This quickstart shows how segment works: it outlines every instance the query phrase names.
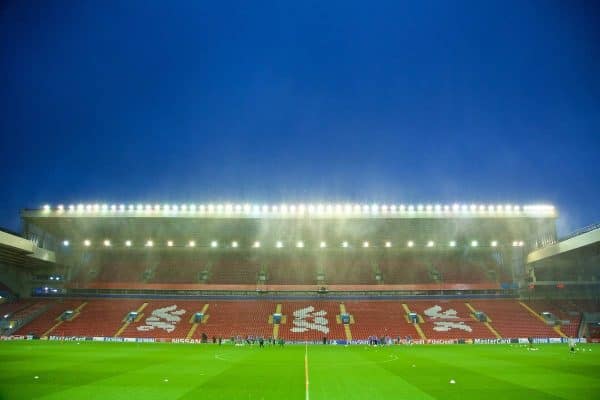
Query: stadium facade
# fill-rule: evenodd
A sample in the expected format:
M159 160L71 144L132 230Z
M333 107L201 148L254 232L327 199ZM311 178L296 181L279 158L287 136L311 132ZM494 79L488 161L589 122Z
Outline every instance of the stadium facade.
M598 252L594 231L567 250L547 253L554 246L560 246L556 230L557 211L550 205L502 205L456 204L450 205L302 204L257 205L253 204L88 204L47 206L22 211L23 235L3 233L0 255L3 265L0 277L9 296L25 299L58 298L62 305L56 318L67 321L84 313L72 327L83 323L85 311L98 301L97 307L114 309L116 322L102 336L155 335L157 331L145 324L130 333L124 322L144 324L143 309L149 305L154 307L152 318L181 319L176 313L190 314L189 327L205 323L211 310L213 321L197 328L218 335L248 334L282 336L290 340L315 339L322 334L340 339L365 338L369 334L399 336L442 338L500 339L525 334L503 326L502 317L524 313L538 318L539 325L567 326L571 335L581 333L581 313L572 321L564 317L566 311L555 304L534 302L573 299L587 302L590 311L596 311L597 268L585 261ZM52 332L42 321L47 309L12 323L12 330L49 336ZM249 323L238 314L265 313L264 327L231 327L230 315L238 315L243 326ZM395 314L414 329L370 321L378 315L384 320ZM586 255L578 262L577 277L573 277L573 268L557 268L555 263L569 264L573 252ZM321 329L317 323L334 315L339 329ZM195 334L191 329L172 338L193 339ZM374 300L378 306L368 316L361 313ZM495 316L502 329L492 327L486 312ZM278 326L294 319L285 336ZM489 324L475 329L465 318ZM223 326L209 326L223 316ZM186 309L162 299L187 304ZM442 311L451 304L453 314ZM592 327L595 316L587 316ZM566 336L560 328L555 335Z

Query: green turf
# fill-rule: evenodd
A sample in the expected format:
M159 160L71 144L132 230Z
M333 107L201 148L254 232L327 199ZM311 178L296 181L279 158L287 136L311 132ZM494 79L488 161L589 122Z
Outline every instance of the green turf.
M305 347L300 345L269 348L179 344L155 344L34 341L30 342L0 342L0 399L156 399L306 399L305 384ZM368 348L364 346L308 346L309 395L310 399L520 399L600 399L600 346L580 345L579 349L592 349L569 355L567 345L541 345L537 351L529 351L526 347L503 345L453 345L397 346L385 348Z

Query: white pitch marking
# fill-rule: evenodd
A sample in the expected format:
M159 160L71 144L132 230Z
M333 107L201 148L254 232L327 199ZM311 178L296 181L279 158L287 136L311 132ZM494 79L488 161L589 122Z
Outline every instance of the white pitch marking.
M304 357L305 365L305 400L309 400L309 381L308 362L308 354L307 350L308 348L306 343L305 345L305 359Z

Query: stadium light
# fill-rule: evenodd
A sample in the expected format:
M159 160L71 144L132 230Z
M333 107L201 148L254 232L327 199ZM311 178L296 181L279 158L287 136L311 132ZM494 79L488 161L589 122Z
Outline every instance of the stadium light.
M343 241L341 245L343 248L347 248L348 247L348 243L347 241Z
M299 248L304 248L304 243L303 241L299 241L296 243L296 247Z
M368 248L370 244L369 243L368 241L364 241L362 245L364 249L365 248Z
M456 241L453 240L449 242L449 246L452 247L456 247Z
M69 240L63 240L62 244L63 244L64 247L69 247L70 243Z
M102 204L101 209L102 212L107 212L108 210L108 205L106 204Z
M148 240L145 245L147 247L152 247L154 246L154 242L152 240Z
M85 239L87 240L84 240L83 244L85 245L83 246L89 247L91 245L91 241L89 239Z
M218 242L214 240L210 243L211 248L217 248L218 246Z
M103 241L103 245L106 247L110 247L111 245L111 244L110 240L106 239Z
M478 241L476 240L472 240L471 243L471 247L477 247L478 245Z
M385 243L385 247L388 248L390 248L392 245L390 241L386 241Z
M519 241L519 247L523 247L524 246L524 242L523 241Z
M232 241L231 246L233 248L237 248L238 246L238 242L236 241Z
M407 246L410 248L414 247L414 242L411 240L407 242Z
M431 247L430 248L435 246L435 242L431 240L427 242L427 247Z
M59 204L57 208L57 211L60 213L64 212L64 206L65 205Z
M494 240L495 241L491 241L491 243L490 243L492 247L497 247L498 243L498 242Z
M261 244L260 241L255 241L253 244L253 248L260 248Z
M169 247L173 247L173 242L172 240L168 240L167 242L167 246Z
M281 248L283 247L283 243L281 241L277 241L276 244L276 248Z
M130 240L126 240L125 242L125 246L127 247L131 247L132 245L132 241Z
M196 246L196 242L194 240L190 240L188 243L189 248L190 247L194 247Z
M69 204L68 211L71 212L75 211L75 207L72 203L70 206Z
M114 204L113 203L110 207L110 211L114 213L115 211L116 213L117 208L118 207Z
M124 204L120 204L118 208L119 210L119 212L124 212L125 210L125 206Z
M325 241L321 241L320 244L320 248L326 248L327 246Z

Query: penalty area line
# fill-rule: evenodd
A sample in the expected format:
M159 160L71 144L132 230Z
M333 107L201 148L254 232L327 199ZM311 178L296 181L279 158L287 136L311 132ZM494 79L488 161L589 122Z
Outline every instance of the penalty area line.
M305 355L304 359L305 373L305 400L309 400L309 381L308 360L308 353L307 348L308 350L307 342L305 345Z

